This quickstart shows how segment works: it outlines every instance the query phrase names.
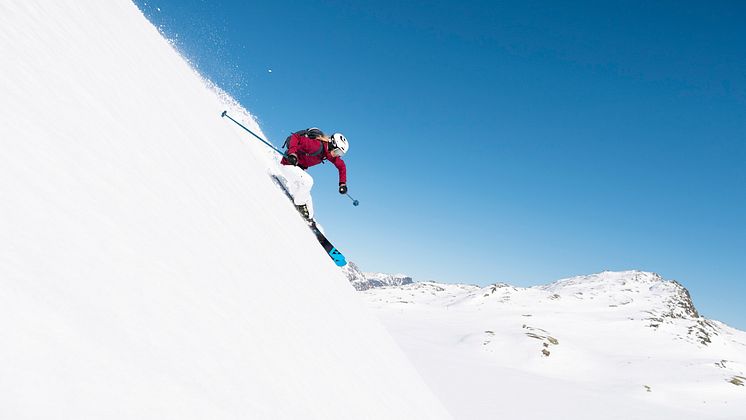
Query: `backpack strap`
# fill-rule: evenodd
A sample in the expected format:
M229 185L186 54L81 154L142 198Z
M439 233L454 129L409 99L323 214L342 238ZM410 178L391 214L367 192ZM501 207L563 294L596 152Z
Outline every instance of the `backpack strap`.
M315 152L310 154L308 153L306 153L306 155L311 156L317 156L322 155L322 161L324 157L324 142L319 140L320 146L319 150Z

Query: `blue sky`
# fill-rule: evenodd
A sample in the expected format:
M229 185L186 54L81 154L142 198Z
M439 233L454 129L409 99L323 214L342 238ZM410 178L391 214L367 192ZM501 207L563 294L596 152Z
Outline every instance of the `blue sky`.
M522 286L541 284L564 277L608 270L642 269L685 284L703 314L746 330L744 261L746 257L746 29L742 21L746 8L742 2L558 2L435 1L384 2L378 1L230 2L137 0L137 4L203 74L220 85L257 116L266 135L278 146L290 132L310 126L346 133L352 146L347 158L350 194L362 203L358 208L336 192L336 171L331 164L313 168L315 209L331 240L365 271L406 272L417 279L484 284L500 281Z

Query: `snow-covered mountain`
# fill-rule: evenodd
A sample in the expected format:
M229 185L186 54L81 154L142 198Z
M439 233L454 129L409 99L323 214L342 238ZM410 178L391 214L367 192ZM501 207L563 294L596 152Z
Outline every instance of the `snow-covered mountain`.
M428 282L365 290L362 294L452 413L459 418L675 419L742 419L746 410L746 333L700 316L687 290L680 284L649 272L627 271L603 273L560 280L547 285L528 288L497 284L486 287Z
M358 266L354 263L350 262L342 269L350 282L356 290L361 291L380 287L404 285L413 283L413 279L407 275L401 274L394 274L376 273L362 272Z
M275 153L220 116L224 109L261 134L252 116L228 96L202 79L130 1L4 0L0 4L0 342L0 419L260 419L447 418L448 414L377 319L367 310L270 176L277 166Z

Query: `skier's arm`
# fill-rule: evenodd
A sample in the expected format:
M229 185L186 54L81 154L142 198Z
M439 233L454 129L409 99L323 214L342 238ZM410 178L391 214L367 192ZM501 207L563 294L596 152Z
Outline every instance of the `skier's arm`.
M298 134L295 133L291 134L290 139L288 143L288 148L287 153L288 155L292 154L297 155L297 153L301 145L301 140L300 142L301 137Z
M344 161L340 158L339 157L335 157L331 159L328 160L338 169L339 173L339 183L342 184L346 184L347 180L346 175L346 165Z
M301 136L296 133L292 133L287 142L287 146L288 148L283 159L282 159L281 163L285 164L289 164L295 166L298 164L298 152L301 147Z

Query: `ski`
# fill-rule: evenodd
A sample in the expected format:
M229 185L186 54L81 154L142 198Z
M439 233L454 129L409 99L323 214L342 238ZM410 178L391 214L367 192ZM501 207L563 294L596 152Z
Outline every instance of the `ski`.
M341 267L346 265L347 263L346 259L342 253L329 241L316 224L315 220L312 219L307 222L309 227L316 237L318 241L336 265ZM276 184L280 187L287 197L293 202L293 198L282 181L275 175L271 175Z
M346 260L343 254L338 250L331 243L320 230L316 224L314 220L309 223L310 230L315 234L317 239L322 246L336 265L341 267L347 264Z

